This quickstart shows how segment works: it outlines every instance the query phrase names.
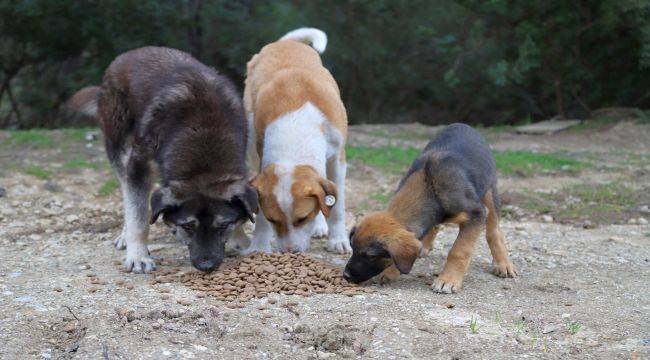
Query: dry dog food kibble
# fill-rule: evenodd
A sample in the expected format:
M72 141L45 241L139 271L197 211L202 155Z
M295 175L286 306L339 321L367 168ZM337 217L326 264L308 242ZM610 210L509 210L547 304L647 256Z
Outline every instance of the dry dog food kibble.
M178 275L177 279L193 289L223 301L247 301L253 298L260 298L272 293L307 296L323 293L339 293L349 296L375 291L370 288L363 288L353 284L349 284L341 275L341 270L302 253L287 253L283 254L275 253L254 253L242 259L233 266L209 274L194 272ZM162 272L161 282L168 282L168 273Z

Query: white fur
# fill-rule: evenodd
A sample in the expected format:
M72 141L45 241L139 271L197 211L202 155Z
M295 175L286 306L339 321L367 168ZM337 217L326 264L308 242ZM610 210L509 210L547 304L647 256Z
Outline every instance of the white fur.
M326 34L322 31L318 29L314 28L300 28L295 30L291 31L283 36L280 40L293 40L309 44L319 53L323 53L325 51L327 44L327 38Z
M308 249L310 238L318 231L322 232L322 214L316 219L297 228L293 226L294 219L292 218L294 201L291 190L294 170L297 165L310 165L324 178L330 179L337 185L338 197L327 223L329 230L328 250L338 252L347 252L351 251L345 228L345 163L340 160L341 148L344 144L342 135L338 130L331 126L321 111L309 101L296 111L283 115L268 126L264 135L263 156L261 163L261 170L274 163L278 182L273 192L287 220L288 234L277 239L281 250L295 250L304 251ZM270 242L274 234L273 228L261 212L250 247L246 252L261 251L270 251ZM324 126L326 131L322 132Z

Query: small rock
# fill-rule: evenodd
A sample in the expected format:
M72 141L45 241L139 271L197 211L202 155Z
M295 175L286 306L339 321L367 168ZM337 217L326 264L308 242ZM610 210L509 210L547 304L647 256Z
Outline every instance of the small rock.
M516 339L516 341L524 345L528 345L532 343L533 341L532 337L529 336L524 334L518 334L515 339Z
M543 222L548 223L552 223L554 220L552 216L550 215L542 215L541 219L542 219Z
M179 304L187 306L191 304L191 301L188 299L178 299L177 302Z
M561 317L566 319L567 318L568 318L572 315L568 313L564 313L560 315L562 316Z
M644 206L640 206L638 210L643 213L650 214L650 207L647 205L642 205ZM0 197L2 197L2 190L0 190Z
M559 329L558 328L555 324L547 324L547 326L546 324L542 330L542 334L546 334L554 332Z
M633 218L631 219L629 219L628 224L633 225L637 224L637 219Z
M43 189L50 192L60 192L63 190L61 186L60 186L56 183L50 180L49 180L43 185Z
M6 195L6 190L2 187L0 187L0 198L5 197Z
M55 287L54 286L53 291L58 292L63 292L63 289L60 287Z
M98 136L97 132L87 132L84 137L85 140L88 141L92 141L97 140Z
M73 223L79 220L79 216L73 214L65 217L65 221L69 223Z
M453 309L455 306L455 304L447 302L448 303L445 303L441 306L443 306L448 309Z
M637 220L637 224L642 225L647 225L649 221L644 218L643 217L639 217Z
M336 354L329 352L324 352L319 350L318 352L317 350L317 358L320 359L326 359L331 358L336 356Z
M77 328L77 326L75 322L70 322L62 328L62 330L69 333L74 332Z
M622 237L616 236L612 236L608 238L608 241L618 243L624 243L624 239Z

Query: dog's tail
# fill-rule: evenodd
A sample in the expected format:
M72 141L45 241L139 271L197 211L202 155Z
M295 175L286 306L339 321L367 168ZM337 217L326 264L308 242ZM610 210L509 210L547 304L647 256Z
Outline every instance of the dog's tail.
M314 28L300 28L289 32L283 36L280 40L293 40L308 44L310 44L318 53L322 53L325 51L327 44L327 38L326 34L322 31L318 29Z
M85 116L91 118L96 119L98 115L98 99L101 88L98 86L87 86L78 91L65 103L63 107L68 116Z

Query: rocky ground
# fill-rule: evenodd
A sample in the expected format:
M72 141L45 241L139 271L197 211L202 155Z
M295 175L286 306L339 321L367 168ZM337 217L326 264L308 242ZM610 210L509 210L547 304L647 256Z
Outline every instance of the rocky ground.
M449 226L440 234L431 256L418 261L412 273L388 285L370 284L377 292L349 297L329 294L306 297L278 295L252 301L239 309L203 296L179 283L152 284L152 276L123 273L118 262L124 254L112 247L112 240L120 231L121 199L113 176L105 161L101 143L90 130L0 132L0 188L0 239L0 358L90 358L94 359L183 358L369 358L386 359L409 358L644 358L650 356L648 321L650 310L650 209L650 126L628 121L603 124L595 122L551 136L523 136L506 127L482 130L496 152L504 204L503 226L511 256L522 275L515 279L499 279L488 273L491 260L485 241L480 243L460 294L437 295L428 288L454 241L456 228ZM438 129L415 125L394 126L354 126L350 132L348 198L348 226L361 214L384 207L411 157ZM174 242L167 228L158 224L152 228L150 248L160 268L190 271L187 250ZM326 253L322 239L314 240L310 255L343 266L347 257Z

